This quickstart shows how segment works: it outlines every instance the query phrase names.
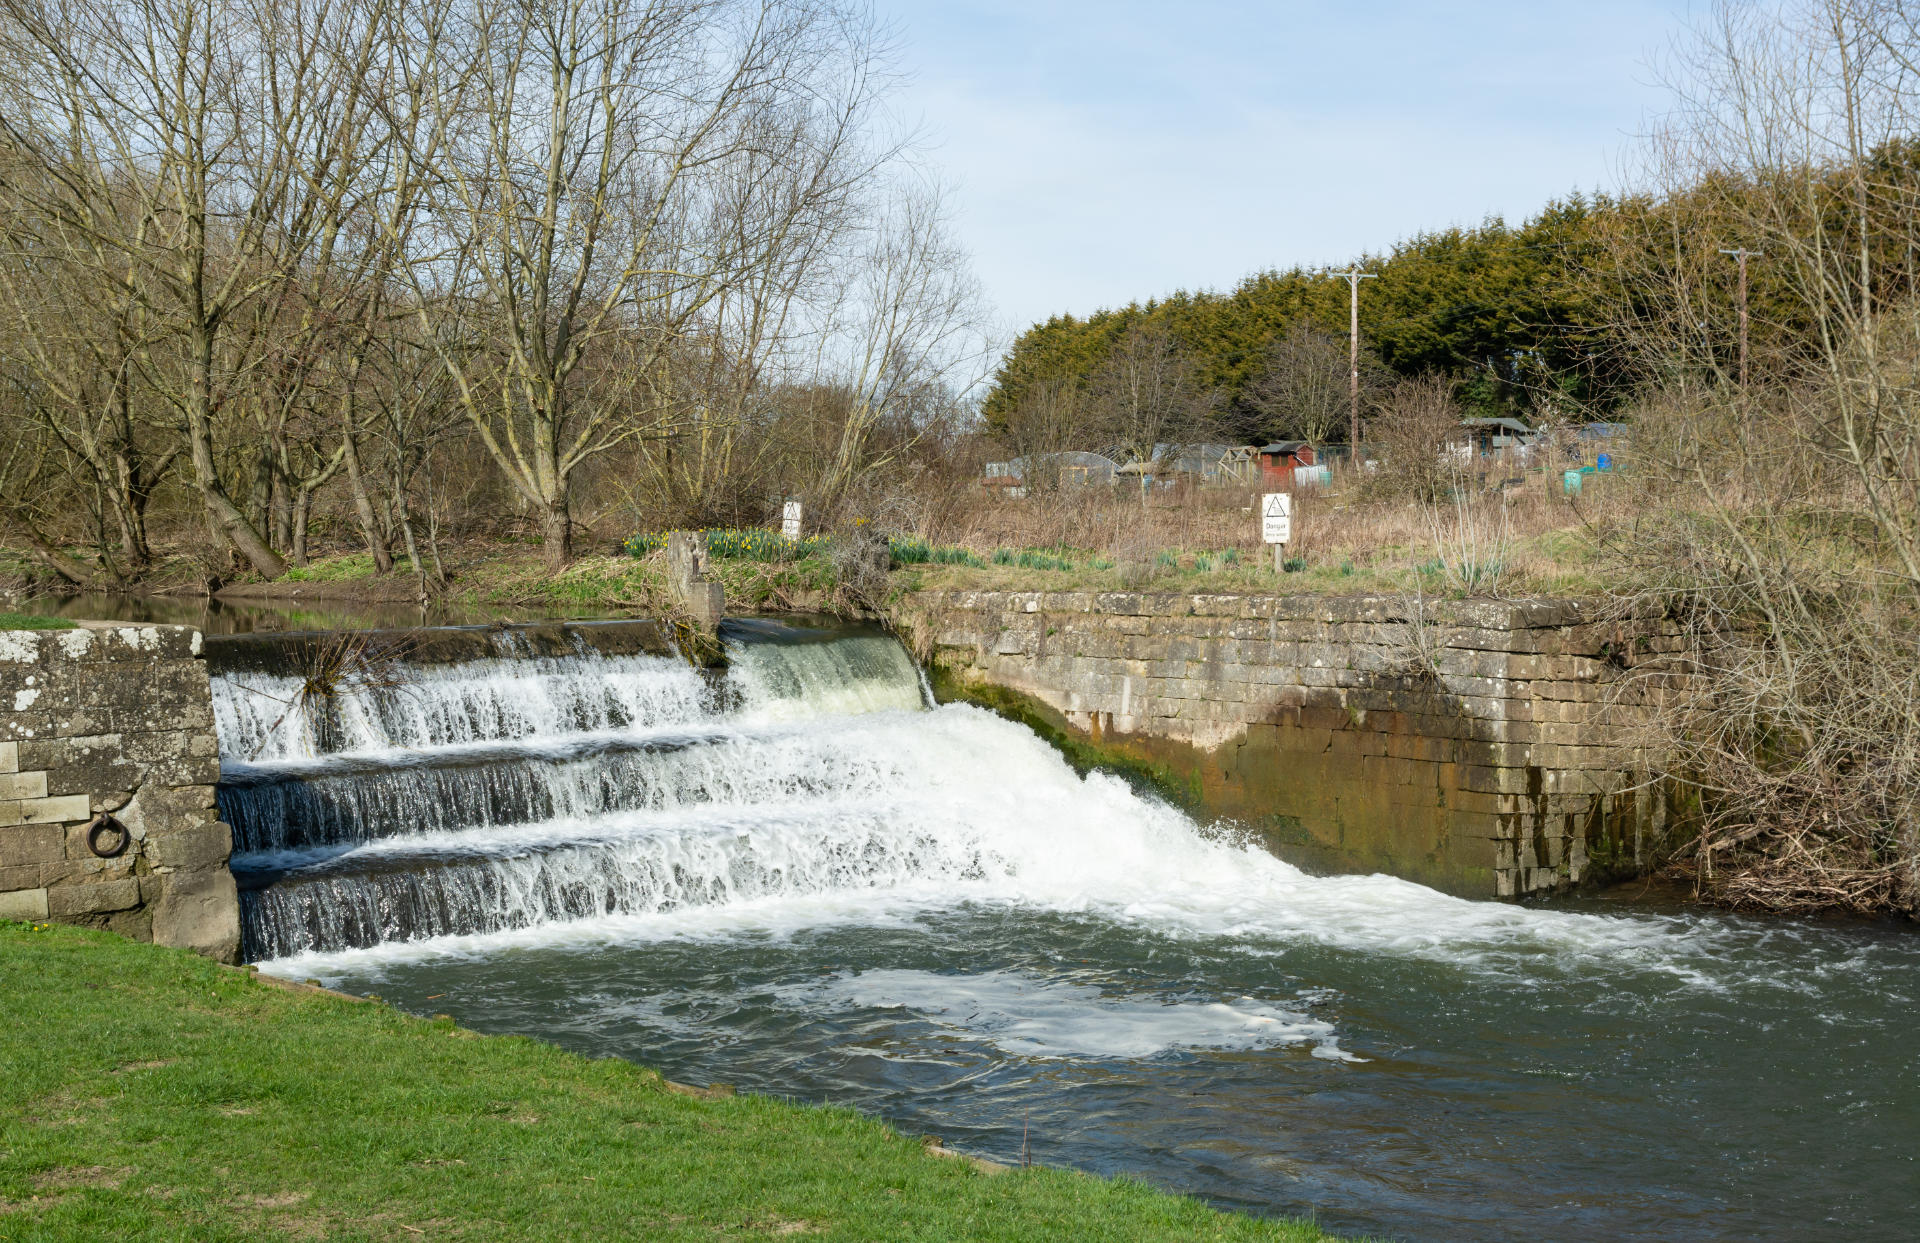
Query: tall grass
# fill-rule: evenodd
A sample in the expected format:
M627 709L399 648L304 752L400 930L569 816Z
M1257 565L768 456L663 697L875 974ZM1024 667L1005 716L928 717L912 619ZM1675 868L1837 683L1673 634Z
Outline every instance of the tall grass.
M832 542L830 536L818 535L795 538L763 528L720 528L702 530L710 557L768 563L792 562L825 555ZM668 532L639 533L623 541L622 550L629 557L643 558L665 547Z
M937 546L915 537L894 537L888 541L892 560L895 565L919 565L924 564L984 567L987 562L967 548L955 546Z

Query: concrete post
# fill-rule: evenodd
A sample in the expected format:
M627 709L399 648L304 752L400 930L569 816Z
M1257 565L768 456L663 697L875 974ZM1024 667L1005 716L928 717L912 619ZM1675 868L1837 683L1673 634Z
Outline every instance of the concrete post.
M703 533L676 531L669 535L667 545L669 586L678 604L686 610L697 624L708 630L714 629L725 614L724 590L721 584L708 578L708 553Z

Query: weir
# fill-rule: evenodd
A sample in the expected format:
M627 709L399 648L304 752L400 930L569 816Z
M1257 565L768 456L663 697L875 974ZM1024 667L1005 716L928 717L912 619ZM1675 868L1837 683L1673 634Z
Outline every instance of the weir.
M229 957L236 942L267 971L599 1056L631 1057L674 1079L848 1104L973 1154L1127 1173L1224 1203L1299 1213L1352 1233L1413 1238L1758 1237L1813 1221L1865 1238L1909 1219L1914 1072L1909 1012L1920 947L1884 928L1766 924L1701 911L1467 900L1403 878L1452 863L1462 893L1547 886L1629 832L1635 795L1616 786L1621 671L1660 657L1671 636L1554 612L1457 605L1435 612L1429 667L1407 672L1409 617L1373 603L982 596L903 602L942 689L1020 708L1074 758L1022 724L965 702L936 706L906 648L881 630L767 621L723 625L724 668L695 667L647 622L277 636L199 644L198 633L58 635L14 642L15 758L18 813L60 820L1 827L0 900ZM1275 828L1245 810L1345 835L1344 874L1313 876L1278 856ZM1197 787L1199 806L1241 821L1204 823L1100 766L1109 754ZM111 810L141 836L114 858L93 857L78 817Z
M220 812L233 831L245 957L259 959L751 899L755 895L875 884L911 873L934 857L956 864L939 843L896 824L880 804L908 776L881 745L861 746L860 729L823 734L806 727L819 717L920 711L924 706L917 668L891 636L758 622L724 628L730 659L722 670L695 668L666 645L650 622L541 627L251 638L214 644L212 690L221 743Z

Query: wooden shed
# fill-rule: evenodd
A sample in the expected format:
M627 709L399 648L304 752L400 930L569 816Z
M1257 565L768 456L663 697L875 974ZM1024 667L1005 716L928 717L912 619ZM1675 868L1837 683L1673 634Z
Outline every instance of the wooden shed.
M1258 450L1260 477L1263 484L1291 487L1294 482L1294 469L1298 466L1312 466L1317 464L1313 447L1305 441L1285 441L1267 444Z

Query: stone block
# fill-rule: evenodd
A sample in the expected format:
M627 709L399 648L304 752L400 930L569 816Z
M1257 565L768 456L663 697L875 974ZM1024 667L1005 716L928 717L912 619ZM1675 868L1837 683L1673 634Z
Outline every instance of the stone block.
M85 820L91 817L90 800L85 794L74 794L25 800L8 806L18 807L20 816L18 823L31 824L47 824Z
M217 756L181 757L146 764L146 783L172 787L212 786L218 783L220 766Z
M44 799L48 792L48 775L44 770L22 773L0 774L0 801L16 801Z
M82 623L85 632L90 630L93 640L80 659L89 662L155 662L192 661L202 653L201 634L190 626L139 624ZM69 635L83 633L77 632L63 632Z
M99 883L58 885L46 890L48 915L55 918L123 911L140 905L139 881L129 878Z
M240 896L226 867L208 872L174 872L165 878L154 903L154 943L193 950L223 964L240 962Z
M217 867L226 861L232 850L232 835L229 827L217 821L164 833L151 834L146 841L145 854L154 865L189 870Z
M0 892L0 919L19 920L45 919L49 917L48 889L37 888Z
M17 865L0 868L0 891L11 891L38 887L43 884L40 865Z
M121 734L73 736L52 741L23 744L23 756L47 770L49 793L53 795L82 795L135 788L142 779L141 766L124 753Z
M54 713L43 710L17 711L0 714L0 740L22 740L54 736Z
M133 846L117 858L105 859L94 856L86 844L84 826L70 826L64 829L65 840L64 845L65 858L61 861L44 863L39 868L41 883L51 886L62 884L88 884L106 880L115 880L133 876L137 855Z
M12 741L0 742L0 773L15 773L19 771L18 756L18 743Z
M1527 777L1524 770L1477 765L1461 765L1459 780L1461 787L1466 790L1498 794L1524 794L1527 789Z
M64 831L60 825L16 825L0 828L0 867L15 867L59 862L64 856Z

